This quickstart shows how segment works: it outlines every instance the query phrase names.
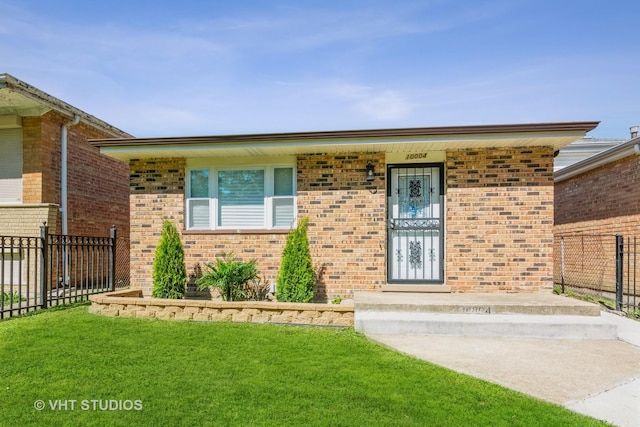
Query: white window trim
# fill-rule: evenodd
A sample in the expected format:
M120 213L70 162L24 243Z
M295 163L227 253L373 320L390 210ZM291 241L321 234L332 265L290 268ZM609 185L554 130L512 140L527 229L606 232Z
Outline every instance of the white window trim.
M297 165L289 161L285 163L254 164L224 166L220 165L208 166L202 165L202 159L186 168L185 203L185 228L189 231L222 231L237 230L238 227L218 226L218 172L223 171L246 170L264 170L264 222L262 227L246 227L241 230L288 230L296 227L297 221ZM273 199L293 199L293 223L289 226L273 226ZM274 196L274 180L276 168L291 168L293 172L293 196ZM189 227L191 221L189 205L191 201L209 200L209 228ZM209 170L209 177L208 181L209 189L209 198L197 197L187 197L191 192L191 172L197 170Z

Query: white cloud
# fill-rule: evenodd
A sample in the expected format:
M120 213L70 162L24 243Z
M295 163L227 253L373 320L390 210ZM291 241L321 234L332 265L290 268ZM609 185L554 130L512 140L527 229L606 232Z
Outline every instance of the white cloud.
M334 85L330 85L324 90L340 99L350 102L350 109L358 113L376 121L393 121L402 120L408 117L411 113L413 109L411 102L403 94L396 90L386 89L379 89L361 85L341 83Z
M258 8L212 7L213 12L199 16L167 17L162 26L149 22L137 26L135 17L107 22L77 19L70 23L48 18L35 7L30 11L16 1L0 0L0 57L4 58L2 72L7 72L136 136L235 133L271 131L341 129L569 120L603 120L626 133L637 107L634 89L640 70L636 59L625 56L629 50L608 46L602 51L588 44L588 63L583 52L556 50L550 40L547 51L531 45L529 35L517 37L520 19L511 12L523 3L501 0L462 5L444 1L338 3L328 2L312 7L295 3L275 5L266 3ZM475 45L474 34L484 40Z

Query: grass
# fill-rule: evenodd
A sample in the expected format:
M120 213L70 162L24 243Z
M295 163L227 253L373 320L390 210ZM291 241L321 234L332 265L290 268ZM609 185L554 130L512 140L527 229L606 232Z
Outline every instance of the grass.
M598 304L605 307L609 310L616 310L616 301L614 300L598 296L590 295L586 293L580 293L570 289L565 289L564 295L577 299ZM635 308L628 306L624 314L629 318L636 320L640 320L640 308ZM558 285L554 285L553 292L558 295L563 294L562 287Z
M604 424L561 408L477 379L434 366L371 343L351 329L310 328L246 324L177 322L102 317L88 314L86 305L0 322L0 425L13 426L97 426L164 425L187 426L225 425L324 426L470 426L583 426ZM139 405L141 410L109 410L110 400L117 407ZM67 401L66 410L51 408L57 401ZM36 411L33 403L41 399L46 408ZM72 410L70 400L76 401Z

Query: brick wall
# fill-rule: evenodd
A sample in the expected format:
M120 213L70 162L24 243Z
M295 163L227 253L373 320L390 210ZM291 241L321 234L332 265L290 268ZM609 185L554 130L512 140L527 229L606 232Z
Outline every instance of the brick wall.
M159 240L164 219L173 222L178 230L184 230L184 188L185 160L181 158L159 159L131 160L129 165L130 171L130 208L131 212L130 225L130 278L132 287L141 288L146 296L150 296L152 288L152 269L155 250ZM187 261L187 268L192 268ZM182 240L184 245L185 241L183 236Z
M55 221L58 211L58 205L42 205L36 206L34 205L26 206L13 205L15 206L0 206L0 236L38 237L41 235L40 228L45 221L50 225L49 234L55 234L56 230L55 225Z
M555 222L554 233L559 234L575 233L594 234L616 234L640 236L640 157L633 155L572 178L558 182L555 186Z
M549 290L552 286L553 260L552 252L553 234L553 149L549 147L447 151L446 275L448 284L456 292L533 292Z
M298 202L299 216L308 216L310 220L308 234L312 259L316 270L321 273L317 289L319 299L331 299L335 296L351 298L354 290L376 290L386 283L386 184L384 154L363 154L354 153L343 155L311 154L298 156ZM375 165L376 180L372 182L365 181L366 165L370 161Z
M22 177L23 193L23 203L28 204L35 204L43 202L42 174L42 144L40 143L41 137L41 117L24 117L22 121L23 143L23 173Z
M111 225L117 225L119 236L127 237L129 232L129 169L127 164L100 154L98 149L88 144L88 139L109 137L82 123L68 128L68 222L69 234L78 235L94 235L107 236ZM23 203L41 203L60 204L61 177L60 173L61 157L61 126L70 120L54 112L48 112L42 116L34 117L24 117L23 122ZM61 230L59 214L56 219L56 229Z
M533 292L550 290L552 286L553 162L553 148L536 148L452 151L447 153L446 237L446 282L455 292ZM298 217L309 216L308 233L312 258L319 277L316 293L318 301L337 297L350 298L355 290L376 290L386 283L386 185L384 153L352 153L348 154L302 154L297 159L297 181ZM134 160L130 162L132 255L131 260L132 286L144 289L146 296L151 293L153 257L164 219L173 221L181 232L189 274L226 252L233 252L243 260L256 259L260 272L273 282L277 274L287 234L281 231L266 231L249 233L184 231L184 203L185 159L163 159ZM369 160L375 164L377 174L375 182L364 181L366 165Z
M385 198L384 173L373 183L365 183L364 178L367 161L374 161L379 171L383 170L383 155L354 155L303 155L298 158L298 215L310 217L308 234L313 262L320 275L316 293L318 301L334 297L351 298L354 289L375 289L385 282ZM229 252L246 261L255 258L261 275L271 282L275 282L288 232L280 230L254 233L184 231L184 199L185 159L175 158L135 160L130 161L131 211L131 265L132 285L143 289L145 295L151 294L153 257L158 242L163 221L167 219L173 222L181 232L188 274L193 275L208 262L213 262L216 257Z
M154 252L159 241L163 222L168 220L174 223L180 232L185 254L185 262L188 275L192 278L205 268L205 264L214 262L216 257L232 252L239 258L246 261L255 258L259 269L259 274L274 283L280 263L280 257L287 236L286 231L253 233L185 231L184 214L185 158L173 158L171 159L154 159L134 160L130 161L131 183L131 280L132 286L141 288L146 296L151 295Z

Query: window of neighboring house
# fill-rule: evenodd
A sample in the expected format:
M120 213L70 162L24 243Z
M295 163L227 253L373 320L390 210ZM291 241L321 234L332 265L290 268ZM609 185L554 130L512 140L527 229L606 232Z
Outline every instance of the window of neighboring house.
M294 166L253 166L252 167L208 168L191 169L187 171L187 218L186 223L188 229L288 229L294 226L295 218L295 179Z
M4 129L0 130L0 204L22 203L22 162L23 158L22 151L22 127L15 129Z

